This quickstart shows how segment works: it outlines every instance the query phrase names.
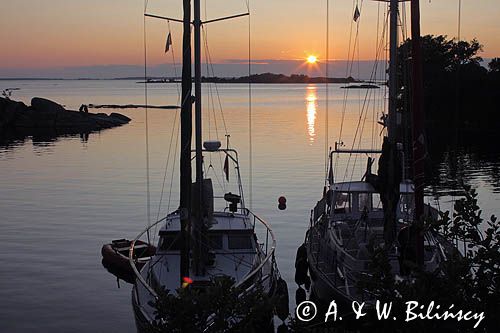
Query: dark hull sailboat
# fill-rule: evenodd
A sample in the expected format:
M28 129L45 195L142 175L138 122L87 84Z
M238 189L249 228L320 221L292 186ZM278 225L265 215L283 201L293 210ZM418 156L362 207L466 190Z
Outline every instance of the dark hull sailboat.
M304 262L306 268L299 271L297 281L299 285L310 276L312 297L328 304L331 300L350 305L353 301L366 302L368 306L373 305L377 296L362 287L362 282L373 278L371 267L374 253L378 250L384 251L391 269L392 275L400 279L409 278L414 267L430 272L438 270L447 259L458 252L455 248L437 233L423 230L422 223L425 217L437 218L439 211L424 203L423 197L424 177L423 164L425 153L423 124L420 52L419 2L411 0L413 53L412 95L411 111L412 117L412 144L404 145L397 113L400 104L397 72L398 26L398 0L387 0L390 4L389 109L383 125L387 125L387 133L381 150L365 149L349 150L341 149L337 144L329 156L330 168L323 197L315 206L311 212L310 225L305 238L304 251L298 251L297 263ZM371 173L373 159L369 159L365 175L360 181L334 182L333 159L340 154L380 154L378 176ZM404 162L409 155L413 160L413 177L409 180L404 171L410 169ZM404 154L403 147L413 147L413 153Z
M311 226L307 232L305 241L309 273L311 277L311 291L316 297L329 301L333 299L349 304L353 301L371 302L374 296L365 290L359 288L359 282L370 277L373 249L380 248L385 248L389 263L392 268L392 274L396 276L405 276L409 270L405 262L415 263L416 259L413 230L414 217L403 210L397 212L397 223L395 227L397 238L391 246L387 246L384 237L384 213L373 200L379 194L370 184L362 182L334 183L331 193L332 197L349 196L352 206L333 202L329 204L324 203L325 213L311 218ZM443 239L437 234L426 232L424 238L424 247L423 270L428 271L435 271L447 258L446 254L448 247L443 245ZM413 184L402 184L401 201L410 200L414 196ZM426 210L428 214L436 216L437 211L427 205ZM356 211L362 197L364 207L362 211Z

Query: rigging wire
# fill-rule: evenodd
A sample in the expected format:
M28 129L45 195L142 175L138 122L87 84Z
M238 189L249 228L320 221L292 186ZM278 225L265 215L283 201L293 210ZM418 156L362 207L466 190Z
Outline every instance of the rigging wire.
M360 49L359 42L360 44L359 31L359 24L357 24L356 29L356 49L357 63L356 61L357 69L357 77L359 81L361 79L360 62ZM361 0L360 7L359 5L359 10L362 11L363 9L363 0ZM361 90L358 90L358 98L361 99ZM353 58L354 60L354 55Z
M329 60L330 62L329 55L329 0L326 0L326 52L325 71L326 76L325 89L326 87L325 98L326 98L325 103L326 110L325 111L325 143L324 150L325 157L324 168L325 176L324 180L326 185L328 182L328 177L329 147L329 132L328 134L329 126Z
M174 137L174 133L176 133L175 129L177 122L178 114L176 111L174 118L173 124L172 125L172 129L171 133L169 146L166 161L163 179L158 208L156 219L157 220L158 220L161 212L161 207L164 193L164 189L166 181L168 171L168 167L170 163L170 158L172 145ZM166 210L168 211L169 206ZM177 142L177 137L176 139L176 144ZM172 187L172 183L171 186L169 187Z
M208 46L207 39L206 35L205 34L204 38L206 57L208 64L210 67L209 73L207 73L208 76L212 76L215 77L215 72L211 55L210 50ZM221 101L217 83L215 81L213 84L217 98L217 100L224 128L224 131L227 136L228 132L224 114ZM204 28L203 31L205 31Z
M371 94L371 90L367 90L361 108L358 119L358 123L356 129L351 149L352 150L354 149L359 133L359 140L358 147L360 147L361 141L361 136L364 129L364 122L366 121L367 113L363 114L368 110L367 106L367 102ZM376 77L378 60L384 48L384 39L382 38L379 45L378 49L376 51L374 66L370 75L370 80L373 80L374 77ZM353 154L351 153L349 156L346 166L343 178L343 182L347 178L350 162ZM354 164L352 168L351 179L352 180L354 170L357 160L357 154L354 157ZM383 27L384 31L387 30L387 18ZM382 36L384 34L383 30Z
M180 122L178 122L176 127L177 113L175 113L174 123L172 127L172 133L170 139L170 144L168 150L168 154L167 161L165 167L165 172L163 176L163 181L160 198L160 202L158 206L158 212L156 216L156 221L155 223L160 221L160 211L161 207L168 168L168 164L170 159L170 152L171 150L173 137L175 131L174 157L173 155L172 169L170 173L170 185L168 195L167 212L171 211L170 210L170 205L172 198L172 191L174 179L176 161L177 161L178 144L179 140ZM158 224L156 224L154 229L153 238L153 242L156 242L156 238L158 229Z
M345 77L347 78L351 76L352 70L352 66L350 65L351 61L351 47L355 50L355 42L353 45L352 41L353 27L354 23L356 23L358 27L360 22L359 17L357 21L350 20L350 27L348 49L347 53L346 72ZM341 119L340 126L338 143L341 145L343 144L342 139L343 131L343 127L345 119L347 105L347 101L349 94L349 89L344 89L344 95L342 107ZM335 161L335 167L334 165L335 174L337 173L340 154L337 154ZM352 9L351 13L354 12L358 2L357 0L352 0Z
M458 24L457 31L457 36L459 42L461 39L461 17L462 5L462 1L460 0L458 0L458 21L457 26Z
M150 243L150 235L149 230L151 218L150 189L150 175L149 168L150 170L149 159L149 139L148 116L148 99L147 66L147 40L146 17L148 1L145 0L144 4L143 27L143 41L144 63L144 89L145 111L145 135L146 157L146 182L147 220L147 224L148 228L147 235L148 243Z
M163 180L161 190L160 198L156 220L160 219L159 218L162 202L166 180L166 176L168 171L168 167L170 159L171 149L173 140L173 136L175 131L175 127L177 120L177 111L174 117L174 121L172 124L172 128L168 152L165 164L165 168ZM172 43L170 46L172 56L174 71L174 77L177 77L176 63L174 54L175 54ZM176 82L176 87L178 95L177 96L177 105L180 101L180 95L179 86ZM167 20L169 34L171 34L170 21L171 20Z
M207 108L210 109L206 114L208 119L208 125L209 139L211 139L211 113L213 113L213 118L216 135L216 139L220 141L219 131L218 130L217 119L215 111L214 93L212 87L212 83L208 83ZM202 30L203 44L205 52L205 61L207 73L207 77L215 77L215 73L210 73L210 67L212 64L209 57L208 38L208 28L202 25ZM217 183L223 190L225 192L226 185L223 177L221 182L212 164L212 156L213 155L209 154L209 164L207 168L204 163L204 174L208 177L210 170L214 170L213 173L217 181ZM222 169L222 158L221 154L218 154L220 165ZM207 15L206 2L205 3L205 16ZM213 83L214 85L217 83Z
M353 71L354 61L356 54L358 57L358 61L356 65L357 65L358 69L358 80L359 78L359 49L359 28L362 17L360 16L356 21L356 27L354 43L352 51L352 59L350 62L350 68L349 72L352 73ZM363 4L363 0L361 0L360 4L357 0L356 2L356 6L357 8L359 4L359 9L361 12Z
M175 51L173 43L170 46L172 58L172 62L174 73L174 80L178 78L177 65L175 58ZM177 105L180 105L181 94L180 83L176 81L175 80L175 84L177 92ZM169 34L171 31L170 20L167 20Z
M248 105L249 137L249 207L252 208L253 200L253 159L252 161L253 153L252 126L252 95L251 72L251 25L250 4L250 0L246 0L247 12L249 13L248 18Z
M375 135L376 113L376 94L373 94L373 104L372 121L371 142L371 149L373 150L375 146ZM380 2L378 2L377 7L377 18L376 35L377 37L375 43L375 49L377 49L379 45L378 38L379 38L380 26ZM377 81L377 76L378 72L376 72L375 77L375 81ZM375 60L375 63L377 67L378 65L378 60Z
M354 135L353 144L351 148L354 149L355 143L357 139L359 133L359 139L361 142L361 137L360 128L361 122L366 109L367 99L371 94L371 90L367 90L364 97L363 102L360 106L360 110L358 120L358 124ZM378 60L383 49L383 38L376 49L374 66L370 75L370 80L372 80L376 77L378 64ZM349 154L349 157L346 168L346 172L344 175L344 181L347 174L348 167L350 163L350 159L352 158L352 154ZM359 32L359 28L358 26L355 39L358 39ZM355 52L353 50L352 57L352 61L354 61L354 56ZM347 97L346 95L344 102L346 104ZM387 25L385 24L383 29L386 29ZM345 113L345 107L342 112ZM351 66L351 73L352 71L352 64ZM360 19L357 23L359 24ZM355 43L356 48L357 43Z
M169 194L168 198L167 211L171 210L170 209L172 193L173 175L174 177L175 171L174 173L177 157L178 149L179 145L178 145L180 126L180 122L177 126L176 138L175 145L174 155L172 167L170 182Z
M166 181L170 162L170 158L174 133L176 133L176 139L174 147L174 156L170 180L169 198L167 206L167 213L170 209L171 196L173 184L173 176L175 168L176 161L179 127L176 128L178 113L176 112L174 116L174 120L172 124L170 141L165 163L164 174L161 189L160 197L156 219L158 221L161 211ZM178 77L177 68L177 64L175 58L175 50L173 42L170 46L173 70L174 74L174 79ZM175 82L175 86L177 91L177 105L180 105L181 94L179 82ZM171 29L170 20L167 20L168 34L167 36L172 34L172 30ZM158 225L156 225L154 229L153 238L153 243L156 239Z
M208 27L205 27L205 25L202 25L203 39L203 43L205 51L204 56L205 57L206 73L207 77L211 76L210 75L209 64L207 53L208 35ZM206 98L208 107L213 113L214 109L213 96L212 87L210 83L208 83L208 94ZM212 137L211 122L211 112L209 110L206 114L207 116L208 134L208 138L210 141ZM206 21L208 16L207 1L204 1L204 20ZM213 155L209 154L209 165L212 166L212 156ZM215 113L214 118L215 120ZM217 137L218 140L218 134Z
M356 63L357 67L357 76L358 80L361 80L360 61L360 47L359 28L360 24L357 24L356 29L356 41L355 39L356 47L356 53L357 59ZM361 90L357 89L358 95L358 99L361 100ZM363 4L363 0L361 0L361 4L360 5L359 10L362 11ZM360 108L360 112L361 110L361 104L359 104ZM354 157L357 159L357 156ZM353 58L354 60L354 56L353 54Z
M207 83L208 89L208 93L206 97L207 103L206 102L207 107L205 108L209 110L206 114L208 131L208 139L210 140L212 139L211 120L211 110L213 111L214 108L212 87L210 83ZM210 75L208 60L207 54L208 32L208 28L204 25L201 26L202 29L203 45L205 52L203 55L205 57L206 73L207 77L211 76ZM207 1L204 1L204 20L206 21L208 16ZM209 154L209 163L208 172L212 166L212 154ZM204 170L204 174L208 177L208 175ZM215 120L215 114L214 117ZM218 140L218 134L217 137Z
M221 101L216 82L208 83L209 92L208 97L208 104L213 114L213 118L216 135L217 140L220 141L219 128L217 121L217 117L216 112L214 98L214 90L216 94L219 108L223 122L224 127L225 135L228 135L227 129L226 125ZM206 27L202 26L203 38L207 71L207 77L216 77L211 58L210 50L208 46L208 33ZM222 177L222 182L220 182L218 177L214 172L219 184L225 193L226 187L225 179L226 178ZM207 114L209 122L209 137L211 136L210 131L211 131L210 110ZM222 170L223 163L222 160L222 155L218 153L219 164ZM210 154L210 162L208 172L212 166L212 158ZM213 86L215 89L212 89Z

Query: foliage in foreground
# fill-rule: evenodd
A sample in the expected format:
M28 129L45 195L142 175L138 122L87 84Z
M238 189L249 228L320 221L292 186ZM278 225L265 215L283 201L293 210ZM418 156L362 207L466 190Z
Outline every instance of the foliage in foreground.
M487 130L495 135L495 128L492 124L500 120L500 100L497 93L500 86L500 60L496 58L487 63L480 57L483 47L478 40L474 39L469 41L458 40L441 35L427 35L421 37L422 62L424 91L423 98L427 130L431 134L431 138L438 135L444 131L454 131L459 130L465 133L469 133L477 131L481 133ZM405 97L401 99L407 103L411 102L410 90L411 92L412 40L406 39L399 48L399 76L401 85L410 88L404 90ZM408 105L405 110L410 110Z
M449 216L449 212L443 213L437 221L429 220L425 222L424 229L439 232L441 238L450 244L458 244L462 249L462 255L457 251L449 255L447 261L437 270L433 272L426 272L415 268L412 274L414 279L396 280L391 273L391 268L386 253L381 249L374 252L372 266L373 275L371 279L364 281L362 287L377 295L378 299L385 302L393 302L393 308L403 311L406 307L405 302L410 300L417 301L421 304L428 304L432 301L446 309L453 303L456 310L461 309L465 311L484 312L485 319L475 331L483 331L494 332L499 328L500 298L500 224L495 216L491 216L487 221L481 217L481 210L477 203L477 192L465 185L465 197L456 202L454 208L455 212L452 220ZM434 320L417 320L404 324L406 329L415 331L436 329L438 328L451 331L472 331L473 321L465 322ZM402 328L401 323L388 321L382 325L394 328Z
M186 288L179 288L176 295L164 289L160 292L157 301L151 304L156 308L156 318L153 328L153 332L208 332L265 332L269 330L270 325L273 314L274 304L273 299L266 294L260 285L251 291L243 293L241 288L234 287L235 282L232 278L224 276L211 279L211 284L203 289L190 286Z
M375 295L375 298L384 303L392 302L391 318L393 313L399 320L378 320L373 317L349 321L305 323L294 319L291 326L292 332L343 332L347 330L355 332L373 331L378 332L497 332L500 325L500 224L494 215L487 220L483 219L477 201L477 193L469 187L464 187L466 196L455 203L453 220L448 212L442 213L439 219L424 221L424 230L437 232L445 243L460 244L462 255L456 250L448 257L448 261L435 272L427 272L414 268L411 279L396 279L386 253L382 248L375 249L372 254L372 261L370 267L371 275L362 281L358 287ZM410 322L404 322L407 301L416 301L427 306L432 301L442 306L441 313L454 303L454 310L464 309L464 311L484 312L485 318L475 330L473 327L476 321L436 320L414 320Z

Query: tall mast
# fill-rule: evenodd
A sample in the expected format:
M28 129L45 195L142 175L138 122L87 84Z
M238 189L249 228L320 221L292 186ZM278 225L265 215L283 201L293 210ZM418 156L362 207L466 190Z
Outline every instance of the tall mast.
M190 28L191 22L191 0L183 0L183 9L184 13L183 20L183 55L182 78L181 126L180 169L180 211L181 233L181 248L180 279L182 284L183 277L189 277L190 228L191 210L191 188L192 184L191 167L191 148L192 126L192 101L191 50L191 33Z
M411 0L411 23L412 45L412 112L412 117L413 167L414 173L415 217L417 221L421 219L424 213L424 206L423 193L425 178L425 170L424 166L425 148L424 123L424 115L422 102L423 98L423 86L422 63L420 27L420 17L419 0ZM417 252L417 263L423 265L423 239L422 235L417 235L417 242L416 246Z
M390 52L389 75L389 99L388 122L388 134L389 142L393 145L395 145L397 138L396 130L397 128L397 118L396 114L397 110L397 62L398 34L398 0L390 0Z
M200 0L194 0L194 19L193 23L194 27L194 40L195 86L195 133L196 155L196 185L197 193L195 194L197 197L196 204L197 216L195 228L195 252L194 257L195 271L198 276L204 271L202 256L201 239L201 234L203 226L203 189L202 148L202 127L201 104L201 24L202 24L200 16Z
M203 179L202 162L202 129L201 106L201 33L200 4L200 0L194 0L194 46L195 88L195 121L196 165L196 181L200 189L198 194L200 200L199 202L201 206L202 194L201 187Z
M389 73L389 98L388 121L388 134L382 146L382 154L379 160L379 174L381 199L384 211L384 240L386 245L390 246L393 242L396 236L396 224L397 204L399 200L399 190L401 175L397 147L397 105L398 101L397 97L398 93L397 61L398 35L398 0L390 0L390 50Z

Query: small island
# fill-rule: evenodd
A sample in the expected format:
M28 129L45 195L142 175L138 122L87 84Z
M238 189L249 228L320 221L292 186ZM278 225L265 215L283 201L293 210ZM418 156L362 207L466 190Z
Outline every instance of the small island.
M260 74L254 74L249 76L235 77L206 77L204 76L201 78L202 82L221 83L255 83L278 84L282 84L305 83L309 84L316 83L340 83L344 84L355 83L359 83L364 82L355 79L352 77L342 78L328 77L309 77L308 75L298 74L292 74L289 76L283 74L267 73L262 73ZM146 83L167 83L180 82L180 78L148 78ZM140 81L137 83L144 83L144 81Z

